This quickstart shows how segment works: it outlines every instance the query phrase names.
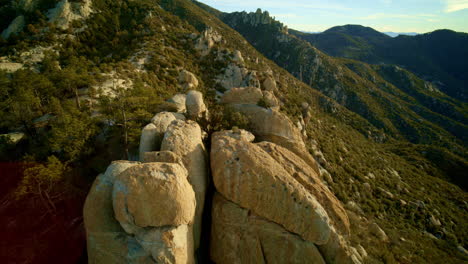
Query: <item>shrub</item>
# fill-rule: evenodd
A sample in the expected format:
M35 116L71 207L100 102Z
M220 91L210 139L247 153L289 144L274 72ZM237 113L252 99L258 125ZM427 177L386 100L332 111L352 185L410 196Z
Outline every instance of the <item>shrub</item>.
M15 192L16 199L20 199L27 195L31 195L39 198L48 211L51 212L56 210L55 203L62 199L65 195L65 192L59 190L64 190L64 176L68 169L67 165L63 163L57 158L54 156L50 156L45 164L38 164L25 170L23 178L21 181L19 186Z
M248 130L250 126L250 122L247 117L243 114L233 110L231 107L226 106L217 104L214 104L209 106L210 112L210 117L208 121L204 120L198 120L201 126L209 135L214 132L223 130L227 130L231 129L235 127Z
M262 97L257 103L258 106L262 107L267 108L271 107L271 105L269 105L269 103Z

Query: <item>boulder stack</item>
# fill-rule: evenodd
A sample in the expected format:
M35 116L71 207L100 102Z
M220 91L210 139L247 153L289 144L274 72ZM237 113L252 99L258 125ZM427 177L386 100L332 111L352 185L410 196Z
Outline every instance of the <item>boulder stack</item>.
M205 196L208 182L207 155L202 139L202 130L195 121L185 121L185 116L181 113L160 112L156 115L142 131L140 143L140 160L145 163L125 161L118 161L111 164L105 174L98 176L88 196L84 209L84 218L87 234L89 263L195 263L195 252L199 245L201 233L201 221ZM193 108L189 105L187 115L194 114ZM202 98L198 105L204 105Z
M350 225L347 214L341 203L322 181L318 165L306 149L301 130L284 114L278 111L280 103L275 97L273 88L247 87L232 87L220 98L222 103L245 115L252 125L251 132L235 128L211 134L211 151L209 157L205 148L202 129L196 121L209 116L201 92L190 90L187 95L178 95L172 99L178 106L177 113L159 112L142 131L140 147L140 162L119 161L111 164L106 172L97 178L86 201L84 215L88 241L89 263L196 263L197 251L205 239L210 239L210 259L217 263L329 263L360 264L364 257L363 250L351 247L348 242ZM207 209L211 211L211 237L202 237L202 213ZM211 208L205 208L210 170L215 189Z

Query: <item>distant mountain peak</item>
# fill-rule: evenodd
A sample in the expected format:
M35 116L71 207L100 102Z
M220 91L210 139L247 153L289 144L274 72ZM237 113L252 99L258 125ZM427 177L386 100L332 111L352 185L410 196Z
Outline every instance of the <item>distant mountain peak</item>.
M326 33L341 33L350 34L356 36L373 36L384 37L388 37L388 36L370 27L368 27L360 25L346 24L348 25L339 26L335 26L323 32Z

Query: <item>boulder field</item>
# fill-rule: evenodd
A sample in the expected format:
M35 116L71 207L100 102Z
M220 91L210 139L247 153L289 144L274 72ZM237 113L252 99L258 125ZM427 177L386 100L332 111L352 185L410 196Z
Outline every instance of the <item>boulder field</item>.
M346 211L341 203L328 188L320 175L319 165L305 147L303 134L290 119L276 108L280 103L271 92L273 83L270 79L267 91L256 87L231 88L221 97L220 102L245 115L252 125L251 131L238 129L219 131L210 135L210 151L206 149L202 127L195 121L209 117L201 92L190 90L186 95L178 94L169 101L178 102L177 113L159 112L142 131L140 145L140 161L114 161L104 173L98 176L87 198L84 209L84 220L87 233L88 255L89 263L195 263L199 262L200 241L209 241L209 258L216 263L358 263L364 258L349 244L350 225ZM257 105L258 101L266 98L274 104L267 108ZM210 215L211 221L209 225L202 223L204 211ZM211 180L214 186L214 194L206 195ZM181 76L191 79L197 78L184 72Z

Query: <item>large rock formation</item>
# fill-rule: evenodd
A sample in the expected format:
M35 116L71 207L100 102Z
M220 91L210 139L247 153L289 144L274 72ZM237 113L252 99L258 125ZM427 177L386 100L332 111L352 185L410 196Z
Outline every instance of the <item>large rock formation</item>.
M208 115L208 111L203 99L203 95L201 92L192 90L187 93L186 100L186 107L187 115L190 119L194 119L194 120L205 117L205 119Z
M183 164L188 171L188 179L195 192L196 202L196 209L194 226L195 248L198 248L201 234L201 225L203 208L205 200L206 191L208 184L208 167L207 154L202 139L202 131L200 127L196 122L190 121L186 121L176 120L168 128L163 140L161 147L161 151L171 151L180 156Z
M296 127L286 115L274 109L269 108L269 109L255 105L247 104L233 104L232 107L236 110L244 114L249 120L252 125L252 131L258 139L272 142L288 149L306 161L306 163L314 169L318 174L319 172L318 165L305 147L300 130Z
M222 36L216 31L212 29L214 28L209 27L201 33L201 35L196 39L195 44L194 46L195 50L199 51L202 56L204 56L208 55L215 44L220 42L222 40Z
M91 5L92 7L92 0L86 0L78 2L70 2L67 0L63 0L58 2L55 8L48 11L47 17L49 18L49 22L56 24L58 28L63 29L67 29L71 23L75 20L87 18L92 12Z
M177 108L177 112L180 113L184 113L186 110L186 95L184 94L177 94L172 97L172 98L167 101L175 104Z
M119 174L114 184L113 195L113 205L116 218L127 232L132 234L136 232L141 228L154 227L187 225L192 223L195 210L195 202L193 189L187 180L188 171L180 165L173 163L158 163L148 163L136 165Z
M240 206L251 210L255 213L274 222L282 224L288 231L301 235L303 239L322 245L328 241L330 234L330 223L328 215L318 201L277 162L265 151L258 145L226 136L224 132L214 133L212 140L211 165L213 178L216 190L229 200L234 202Z
M211 238L212 242L211 251L211 257L214 262L219 263L307 263L326 264L316 246L312 243L304 240L298 235L288 232L280 225L259 216L223 198L220 194L216 194L213 201L212 218L212 229Z
M348 235L350 231L350 224L346 212L342 206L341 203L328 188L322 182L318 173L309 166L305 161L295 154L284 148L273 143L267 142L262 142L257 144L270 155L275 160L279 163L283 164L283 168L298 182L308 190L319 202L326 210L332 222L339 230L341 232Z
M180 85L185 89L183 90L190 90L195 89L197 88L199 84L198 80L194 74L186 70L182 70L179 74L178 80Z
M85 207L85 221L88 239L89 263L195 263L197 249L201 246L202 220L210 167L216 191L211 210L212 218L210 252L212 260L218 263L344 263L357 264L363 259L358 250L349 246L347 239L351 228L346 212L338 200L321 180L317 165L305 148L301 133L287 116L278 111L257 106L256 102L268 94L275 100L274 94L254 87L232 89L225 94L222 101L248 117L253 126L252 130L258 139L267 141L253 144L255 136L248 131L237 129L212 133L211 155L209 160L203 141L202 128L193 120L186 120L182 113L159 112L142 131L140 149L140 159L144 162L114 162L105 173L97 178L89 195ZM186 115L191 119L206 117L207 110L200 92L190 91L186 97Z
M151 123L144 127L141 135L139 149L139 153L140 161L142 161L146 152L149 152L159 150L164 136L164 134L171 123L176 120L185 120L185 116L181 114L177 113L165 112L160 112L151 119Z
M252 137L241 136L232 131L216 132L212 137L211 164L213 178L216 189L225 199L215 198L212 214L213 221L212 230L211 254L213 259L225 263L238 263L253 261L281 263L287 253L299 260L312 259L322 264L324 259L333 263L359 263L345 239L349 232L349 221L346 213L341 204L320 180L317 173L302 159L285 148L269 142L251 143ZM288 248L278 247L274 250L265 245L278 238L279 234L291 244ZM316 246L320 248L320 253L318 253ZM228 248L235 249L228 252Z
M158 131L156 126L152 123L151 123L147 125L142 129L141 138L140 136L139 154L140 160L143 160L144 154L146 152L148 152L156 150L157 146L156 144Z
M243 80L247 73L248 72L246 68L240 67L236 64L234 63L230 63L225 69L223 74L218 76L217 79L218 83L225 89L228 90L235 87L241 87L243 82Z
M199 244L201 232L201 220L207 184L207 155L202 140L202 130L196 122L186 121L184 115L177 113L161 112L156 115L142 131L140 149L140 159L147 163L127 162L114 162L105 173L97 178L88 197L84 210L84 214L88 238L89 263L194 263L195 251Z
M112 194L115 179L120 173L128 168L139 163L124 161L116 161L109 166L104 174L99 175L96 179L87 197L84 207L84 222L86 230L87 242L88 262L92 264L103 263L125 263L129 250L127 246L128 239L126 234L114 216Z
M257 104L263 97L262 91L258 88L252 87L244 87L240 88L233 88L228 91L223 95L221 99L221 103L228 104Z
M191 235L191 225L193 221L195 210L195 196L193 190L187 180L187 171L179 164L158 162L136 165L119 174L115 182L112 197L115 216L124 230L130 235L134 235L145 253L151 257L157 263L193 263L193 239Z
M87 234L89 263L194 263L194 253L192 227L195 211L195 194L187 179L187 171L180 164L159 162L141 164L133 162L119 161L110 165L105 174L98 176L87 198L84 209L84 218Z

